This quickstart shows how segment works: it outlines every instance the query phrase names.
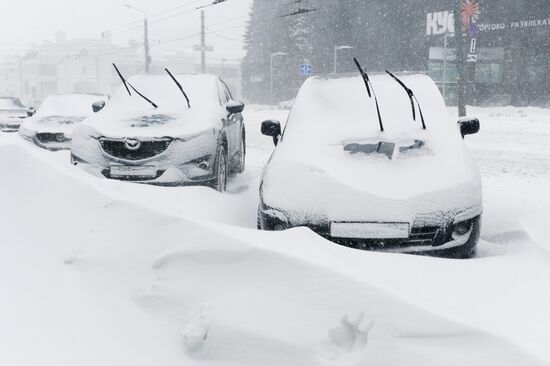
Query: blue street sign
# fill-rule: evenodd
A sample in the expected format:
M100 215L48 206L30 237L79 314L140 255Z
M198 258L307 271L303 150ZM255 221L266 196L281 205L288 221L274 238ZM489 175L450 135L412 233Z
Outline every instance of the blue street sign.
M300 72L302 76L311 76L313 73L313 66L310 64L301 64L300 67Z
M470 25L468 31L471 38L476 38L479 34L479 28L478 24L474 23L473 23L471 24Z

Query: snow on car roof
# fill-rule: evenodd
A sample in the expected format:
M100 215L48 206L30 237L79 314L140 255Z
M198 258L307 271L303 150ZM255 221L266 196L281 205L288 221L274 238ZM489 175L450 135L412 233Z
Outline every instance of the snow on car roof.
M43 102L36 114L37 117L59 116L68 117L86 117L93 114L92 104L99 101L107 101L108 97L100 94L63 94L59 95L51 95Z

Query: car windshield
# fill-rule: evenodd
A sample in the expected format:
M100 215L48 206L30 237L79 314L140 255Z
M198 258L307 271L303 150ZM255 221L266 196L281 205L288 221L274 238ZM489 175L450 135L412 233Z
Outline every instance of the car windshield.
M25 109L25 107L19 99L15 98L0 98L0 110L24 109Z
M180 113L185 113L190 110L198 110L211 109L213 102L218 100L217 93L217 80L215 76L201 75L175 75L191 101L191 108L189 108L185 97L168 74L161 75L135 76L127 80L141 93L149 98L157 104L158 108L154 109L150 104L133 92L130 96L125 86L121 85L114 94L109 104L108 108L112 110L125 110L131 115L137 111L150 112L157 115Z
M92 104L100 100L107 101L107 96L88 94L71 94L69 95L57 95L48 97L43 103L35 116L43 118L55 116L60 117L86 117L93 114Z
M430 79L419 75L401 76L414 90L420 100L432 100L425 112L426 120L432 122L429 129L424 131L419 121L414 121L411 116L410 102L407 95L398 84L387 75L377 74L371 77L379 99L381 116L384 122L385 132L380 131L375 102L367 96L363 81L360 76L350 74L339 77L331 76L313 78L307 81L299 92L290 115L284 137L284 141L294 144L313 146L344 146L355 143L363 145L374 145L369 147L358 147L363 151L377 150L373 146L380 143L385 147L393 143L399 151L418 150L425 144L415 145L415 140L424 141L436 139L442 129L447 131L455 126L448 119L444 103L436 86ZM353 148L349 151L357 151Z

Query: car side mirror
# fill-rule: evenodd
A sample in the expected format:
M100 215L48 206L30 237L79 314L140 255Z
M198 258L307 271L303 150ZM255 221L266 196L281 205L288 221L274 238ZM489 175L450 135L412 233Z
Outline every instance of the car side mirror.
M32 117L36 112L35 108L33 107L28 107L26 112L28 117Z
M480 123L479 119L470 117L461 117L458 122L460 129L461 134L463 138L467 135L471 135L476 134L480 131Z
M243 103L236 101L229 101L226 105L226 110L231 114L235 114L243 112L245 106Z
M282 132L281 126L279 121L273 120L267 120L261 123L261 133L264 135L272 137L275 145L276 146L278 145Z
M96 113L102 110L105 106L105 101L99 101L92 104L92 106L93 112Z

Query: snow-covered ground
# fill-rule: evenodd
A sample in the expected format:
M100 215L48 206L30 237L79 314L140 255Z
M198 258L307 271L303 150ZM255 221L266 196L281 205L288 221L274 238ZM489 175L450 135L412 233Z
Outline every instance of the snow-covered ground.
M285 121L287 112L251 106L245 113L248 136L247 171L230 182L228 195L204 188L162 188L98 179L69 164L68 152L53 153L38 149L16 135L0 134L0 289L0 364L5 365L350 365L550 365L550 241L546 235L550 216L550 110L521 108L470 109L482 122L481 134L466 139L478 161L484 180L484 224L478 257L471 260L453 260L357 251L335 245L302 228L278 234L255 231L259 175L273 148L271 140L259 134L260 121L269 118Z

